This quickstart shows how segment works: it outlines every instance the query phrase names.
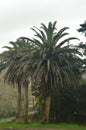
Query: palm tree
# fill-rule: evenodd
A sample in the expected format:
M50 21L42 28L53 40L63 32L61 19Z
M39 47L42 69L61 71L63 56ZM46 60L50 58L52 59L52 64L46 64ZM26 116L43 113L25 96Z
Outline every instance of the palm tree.
M24 40L20 38L15 42L10 42L11 46L12 47L6 46L4 47L8 49L8 51L7 51L2 54L1 55L1 59L5 60L0 63L2 63L1 65L1 69L5 69L6 70L5 79L7 82L11 82L13 84L17 84L18 88L18 96L17 111L17 115L16 113L17 120L19 120L21 112L21 86L23 85L25 88L25 122L29 121L28 120L28 85L29 83L27 77L25 77L25 72L24 68L25 64L22 59L23 59L22 57L30 59L29 58L27 55L30 51L30 48L32 48L32 46L28 40Z
M57 31L56 26L56 22L53 23L49 22L48 27L42 23L40 29L39 29L35 27L31 29L35 32L36 39L35 37L32 39L26 38L24 37L20 38L20 41L24 40L23 41L25 42L28 41L32 44L28 44L30 45L26 47L20 47L18 46L23 44L18 44L21 42L17 42L19 43L14 45L16 46L14 47L6 47L11 50L8 51L3 53L0 58L1 58L1 62L0 67L2 69L6 68L6 75L5 79L6 79L10 82L19 84L20 85L25 85L26 83L25 92L26 92L28 88L27 85L29 83L29 79L32 83L37 82L39 85L40 89L42 93L45 98L45 103L44 120L48 122L49 120L50 108L51 102L51 98L52 92L60 94L59 93L59 87L64 85L64 83L71 85L73 85L77 84L77 78L79 81L80 68L82 65L81 60L79 56L82 54L78 51L77 46L75 49L74 46L70 45L69 41L77 39L77 38L72 37L66 38L65 37L69 34L65 32L68 28L69 27L65 27L63 28L59 31ZM26 110L25 114L26 116L25 122L26 120L27 122L27 109ZM26 101L26 103L25 107L27 108L27 106L28 101ZM27 93L26 94L26 100L28 96ZM11 42L11 44L15 44L14 43ZM65 39L63 40L64 37Z
M13 59L14 55L13 57L13 51L12 53L9 49L9 51L3 52L0 56L1 60L0 67L0 71L3 70L5 70L5 77L4 78L6 82L7 80L9 84L10 81L13 85L14 84L14 80L13 76L10 76L11 73L13 75L15 71L13 71L13 65L14 67L17 61L14 62ZM17 110L16 118L19 119L20 118L21 108L21 86L19 82L17 82L18 88L18 97Z
M29 39L34 45L34 50L31 57L30 58L30 62L29 69L31 74L31 78L32 82L39 82L40 86L40 89L44 90L46 98L45 105L44 120L48 122L49 120L50 108L51 100L51 96L53 89L58 90L57 92L59 93L59 86L63 86L65 81L67 84L71 84L75 85L77 82L78 77L77 72L75 74L74 69L77 65L78 67L77 70L79 73L79 67L78 65L81 64L81 60L78 55L82 55L81 54L77 49L70 45L69 46L69 41L72 40L76 40L77 38L72 37L63 39L64 37L68 35L69 34L65 32L68 28L69 27L65 27L61 29L61 30L57 32L56 27L56 22L53 23L49 22L48 27L44 24L42 22L41 27L39 30L37 27L32 28L32 29L35 33L35 37L37 37L32 39L26 38L22 38L25 39Z

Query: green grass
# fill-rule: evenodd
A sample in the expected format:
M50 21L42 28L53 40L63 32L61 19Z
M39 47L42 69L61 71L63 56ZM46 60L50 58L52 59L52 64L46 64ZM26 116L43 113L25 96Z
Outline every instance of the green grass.
M48 124L34 123L30 123L26 124L22 123L0 123L0 128L51 128L55 129L56 128L64 130L86 130L86 126L77 125L73 124L66 124L62 123L58 124Z

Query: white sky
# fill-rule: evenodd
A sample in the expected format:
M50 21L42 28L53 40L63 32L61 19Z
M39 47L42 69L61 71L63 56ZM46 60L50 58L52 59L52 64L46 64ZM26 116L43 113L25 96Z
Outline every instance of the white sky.
M75 30L79 28L79 24L83 23L86 19L86 0L0 0L0 53L2 50L2 46L6 45L10 42L8 41L15 41L18 37L25 36L29 37L33 36L33 32L29 29L34 26L40 27L40 23L44 23L46 24L50 21L52 22L57 21L57 28L60 29L65 26L71 27L69 28L71 29L67 31L70 32L71 36L77 36L83 39L85 37L83 36L82 36Z

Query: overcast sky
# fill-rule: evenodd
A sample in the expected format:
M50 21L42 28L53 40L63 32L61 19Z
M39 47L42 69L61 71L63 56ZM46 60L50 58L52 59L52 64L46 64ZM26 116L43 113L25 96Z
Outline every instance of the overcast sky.
M57 28L59 29L65 26L71 27L70 28L70 34L73 36L77 35L79 38L80 34L75 30L78 28L79 28L79 24L83 23L86 19L86 0L0 0L0 52L2 47L2 46L6 45L10 42L8 41L15 41L18 37L23 36L31 37L33 34L31 30L29 29L34 26L40 27L40 23L44 23L46 24L50 21L52 22L57 21Z

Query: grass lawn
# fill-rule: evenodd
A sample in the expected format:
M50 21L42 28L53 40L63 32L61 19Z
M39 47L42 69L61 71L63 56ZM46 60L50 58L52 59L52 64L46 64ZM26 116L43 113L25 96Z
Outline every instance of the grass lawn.
M12 128L20 128L20 129L23 128L44 128L44 129L45 130L45 128L50 128L49 129L51 128L51 130L57 129L60 130L86 130L86 126L77 125L73 124L66 124L62 123L58 124L48 124L34 123L30 123L26 124L22 123L0 123L0 130L3 130L3 128L11 128L11 129L12 130Z

